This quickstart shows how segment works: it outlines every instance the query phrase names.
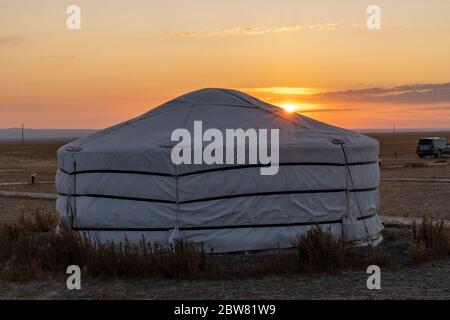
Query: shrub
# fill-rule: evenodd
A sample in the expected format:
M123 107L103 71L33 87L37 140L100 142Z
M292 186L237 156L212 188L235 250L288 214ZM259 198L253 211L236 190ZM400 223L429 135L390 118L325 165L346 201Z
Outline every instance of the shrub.
M390 262L390 258L385 253L381 246L373 247L370 246L357 248L351 247L341 238L337 238L333 236L319 227L315 227L310 230L304 235L297 237L296 247L298 251L298 267L300 272L319 273L335 273L344 270L348 270L366 268L370 265L389 266Z
M450 231L448 227L446 227L444 221L439 221L435 222L432 218L423 217L422 223L418 224L414 223L412 227L412 236L408 250L408 257L411 263L415 264L432 260L444 258L450 255Z
M368 255L364 260L364 266L366 267L372 265L376 265L380 267L386 267L390 266L391 262L391 258L387 255L381 247L377 247L375 248L371 248L371 249Z
M340 239L335 238L328 232L323 231L320 227L314 227L305 234L297 237L297 241L296 246L298 250L299 258L299 265L300 271L313 272L328 272L341 269L347 265L352 258L348 253L346 243Z

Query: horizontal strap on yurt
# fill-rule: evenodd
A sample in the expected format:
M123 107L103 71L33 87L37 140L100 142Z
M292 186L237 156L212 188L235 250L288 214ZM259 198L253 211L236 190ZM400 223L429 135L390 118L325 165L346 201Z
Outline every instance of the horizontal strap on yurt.
M183 204L199 202L210 201L235 198L252 197L278 195L301 194L328 193L332 193L347 192L347 189L325 189L323 190L308 190L286 191L274 191L270 192L250 193L237 194L218 196L213 197L196 199L180 201L176 202L177 201L159 199L143 198L132 197L122 196L106 195L96 194L71 194L71 197L82 197L105 198L112 199L133 201L152 202L168 203L175 204ZM348 190L353 193L358 192L365 192L374 191L378 189L378 187L374 187L372 188L352 189ZM61 196L66 196L66 193L57 193Z
M339 224L343 222L342 219L337 219L335 220L322 221L314 222L301 222L287 223L265 224L252 224L234 225L212 226L190 227L177 227L181 231L195 231L208 230L231 229L260 228L292 227L303 226L315 226L331 224ZM162 232L169 231L175 228L172 227L160 228L112 228L90 227L79 227L72 230L79 231L120 231L124 232L129 231L146 232ZM372 214L367 216L359 217L358 220L364 220L372 218L376 216L376 214Z
M152 172L140 171L120 170L110 170L106 169L106 170L101 169L89 170L85 170L69 172L61 168L58 169L65 174L70 175L78 175L94 173L113 173L126 174L147 175L161 176L170 177L174 177L176 176L172 174L162 173Z
M60 171L68 175L77 175L93 173L111 173L126 174L145 175L149 175L171 177L175 177L178 175L166 173L151 172L143 171L121 170L101 169L89 170L85 170L73 172L69 172L61 168L59 168ZM233 170L252 168L259 168L268 167L272 164L262 165L264 164L251 164L247 165L236 165L224 167L217 167L209 169L206 169L178 174L179 177L187 176L205 173L214 172ZM314 162L286 162L277 164L282 167L289 166L331 166L344 167L347 165L344 163L336 163ZM364 162L359 162L349 163L348 166L358 166L374 164L378 164L378 161L368 161Z

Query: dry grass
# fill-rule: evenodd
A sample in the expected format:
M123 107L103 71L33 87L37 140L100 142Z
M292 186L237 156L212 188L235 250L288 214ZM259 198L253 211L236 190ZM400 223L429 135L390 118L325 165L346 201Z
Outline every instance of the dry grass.
M56 159L56 150L63 145L74 139L52 139L50 140L30 140L24 146L19 142L4 140L0 141L0 158L2 161L21 162L25 162L32 161L35 163L38 161L47 160L51 160Z
M421 224L413 224L412 229L412 236L408 251L408 257L411 263L416 264L433 260L447 258L450 254L450 229L446 227L444 221L435 221L431 218L424 217Z
M84 275L95 278L140 278L215 279L261 278L268 275L280 274L337 272L341 270L366 266L372 260L381 261L381 253L358 258L344 242L316 227L298 238L296 250L288 254L279 248L276 253L253 256L258 258L255 263L255 259L229 259L231 255L213 255L208 253L200 246L184 241L179 241L172 247L164 247L147 243L143 240L137 245L131 244L125 239L121 244L109 243L99 243L62 225L55 231L58 221L54 215L38 211L30 218L20 217L17 222L0 225L0 277L9 280L26 280L32 278L42 278L51 274L64 274L68 265L79 265Z
M213 272L211 260L201 247L182 241L170 248L149 245L143 241L138 245L132 245L127 240L118 245L113 243L99 244L94 240L73 231L62 225L57 233L54 229L54 221L44 214L35 214L34 220L22 218L15 224L5 224L0 226L0 268L1 276L9 280L25 280L31 278L38 278L50 273L63 274L69 265L79 265L85 275L92 277L115 278L139 278L143 277L172 278L180 278L187 279L199 277Z
M58 225L59 221L56 215L46 212L42 210L36 209L34 213L31 217L25 217L23 214L18 217L17 225L24 229L24 231L33 232L47 232L54 231Z
M324 231L320 227L315 227L305 234L298 237L296 245L299 255L299 266L301 271L312 272L328 272L334 270L340 270L348 264L350 256L347 249L345 242L340 239L337 239L330 234Z
M376 265L380 267L387 267L391 265L391 259L384 251L381 247L378 247L374 248L368 248L370 249L366 257L363 261L365 263L363 263L365 267L372 265Z
M318 227L314 227L305 234L298 237L296 246L298 250L299 258L298 268L300 272L317 273L333 273L344 270L348 270L358 268L365 268L370 265L374 264L380 266L387 266L391 263L389 258L380 247L375 248L371 247L364 248L363 251L358 252L341 239L333 237L330 233L326 232Z

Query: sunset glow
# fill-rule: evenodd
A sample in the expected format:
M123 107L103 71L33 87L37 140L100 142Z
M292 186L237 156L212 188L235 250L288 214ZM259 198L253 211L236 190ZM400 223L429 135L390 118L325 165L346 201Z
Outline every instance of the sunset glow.
M298 110L299 110L299 106L298 106L294 104L282 104L280 107L286 110L287 112L292 113Z
M376 31L368 30L365 25L367 7L358 0L349 0L344 3L324 1L244 1L239 3L239 10L229 1L207 1L119 0L110 5L103 1L78 0L82 15L82 30L68 30L65 23L67 2L50 0L36 1L19 0L3 2L0 14L0 127L18 127L23 123L30 128L103 128L139 115L184 93L207 87L231 88L243 91L264 101L339 126L350 128L390 128L395 121L398 128L444 128L450 126L450 25L449 21L450 1L414 0L406 4L383 0L376 2L383 10L383 29Z
M244 89L244 90L258 94L259 93L268 93L280 95L286 95L290 96L290 95L294 96L299 95L309 95L320 92L320 90L315 88L311 88L289 87L268 87L266 88L254 88Z

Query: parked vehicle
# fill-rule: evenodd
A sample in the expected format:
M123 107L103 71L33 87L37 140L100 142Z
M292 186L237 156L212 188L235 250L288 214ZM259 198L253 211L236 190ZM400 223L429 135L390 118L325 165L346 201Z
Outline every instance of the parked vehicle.
M433 156L438 158L444 155L450 155L450 145L447 139L438 137L431 137L427 138L423 138L419 139L416 150L417 155L422 158L426 156Z

